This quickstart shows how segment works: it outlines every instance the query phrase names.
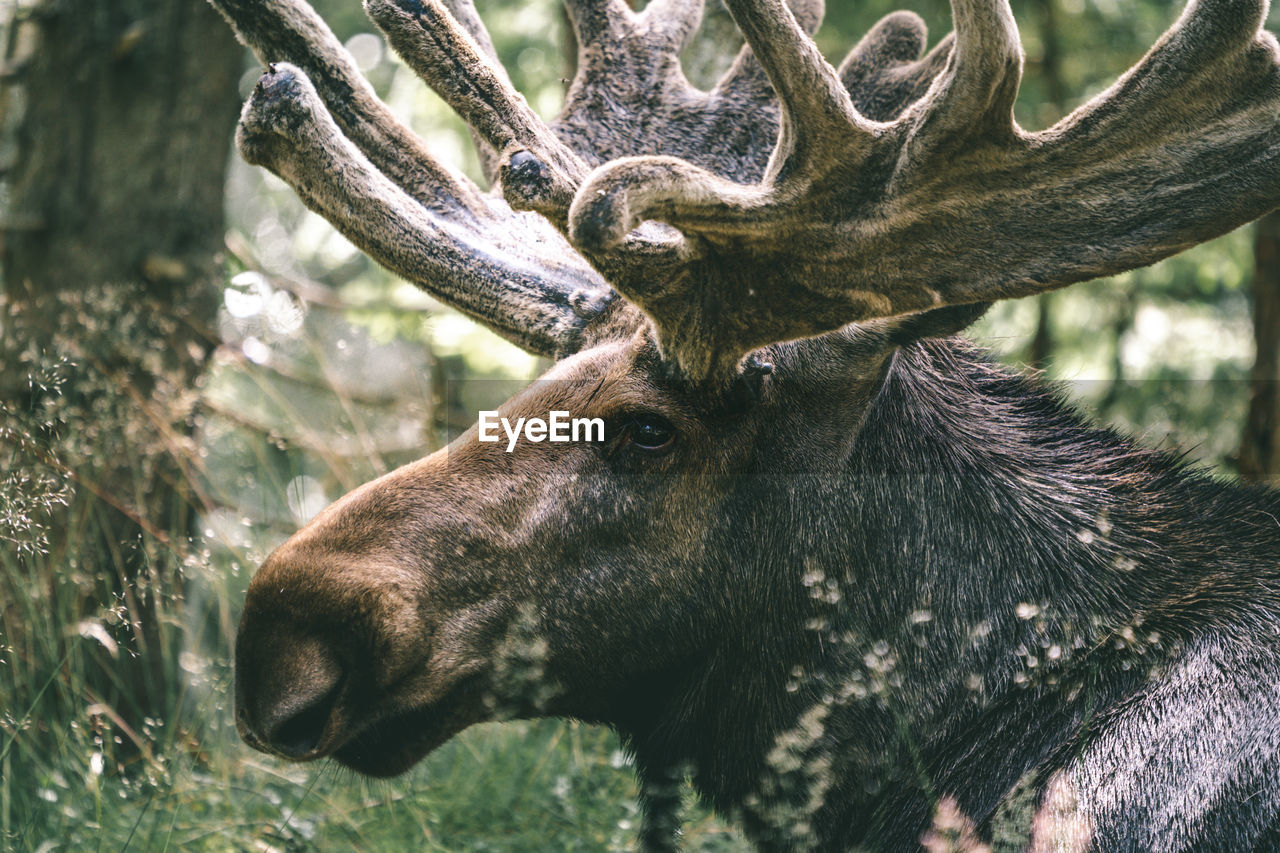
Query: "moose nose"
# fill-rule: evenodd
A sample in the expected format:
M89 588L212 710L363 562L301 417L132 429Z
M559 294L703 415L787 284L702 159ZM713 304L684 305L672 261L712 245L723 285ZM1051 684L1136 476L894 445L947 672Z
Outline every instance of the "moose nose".
M331 653L317 640L275 636L246 636L242 633L237 649L236 682L237 720L242 738L252 747L296 760L315 758L323 753L324 742L339 704L343 682L341 668Z
M336 703L340 685L335 684L332 688L291 714L280 719L267 733L266 742L271 748L289 758L303 759L316 753L326 729Z

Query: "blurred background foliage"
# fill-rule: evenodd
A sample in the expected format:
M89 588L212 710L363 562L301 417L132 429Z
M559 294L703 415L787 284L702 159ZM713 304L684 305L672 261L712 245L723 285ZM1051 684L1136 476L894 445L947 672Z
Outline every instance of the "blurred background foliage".
M254 568L276 544L344 491L437 447L543 369L539 363L372 264L273 177L230 156L231 119L223 128L229 163L213 279L186 279L210 304L198 323L183 313L198 370L144 383L129 357L176 334L142 330L152 298L175 317L169 271L138 229L144 289L77 301L38 347L29 346L22 313L5 313L7 396L0 411L0 615L0 836L6 849L252 849L607 850L633 846L636 810L628 762L609 732L553 721L480 727L455 740L402 780L370 784L326 766L288 766L253 753L237 742L231 717L229 652L243 590ZM1099 419L1181 453L1227 477L1237 476L1254 356L1255 229L1245 229L1155 266L1041 298L999 305L970 333L1011 363L1042 368ZM1130 67L1174 20L1182 4L1163 0L1013 0L1028 58L1017 118L1028 129L1046 128ZM102 10L117 1L4 0L0 207L7 249L20 248L44 226L19 208L22 129L38 97L74 102L70 92L33 91L42 35L67 11ZM388 50L354 0L313 0L386 101L443 161L484 182L465 127ZM540 115L554 117L572 71L564 14L553 0L476 0L514 82ZM741 40L724 10L712 1L700 37L684 58L690 79L706 87L726 67ZM879 17L904 5L896 0L831 3L817 41L835 63ZM75 494L117 491L116 484L158 482L180 480L163 514L123 490L113 506L138 524L122 544L118 525L76 503ZM733 833L691 805L687 847L700 850L739 849ZM116 52L148 37L145 2L117 21ZM916 0L935 42L950 29L946 2ZM146 699L116 675L127 659L148 659ZM260 72L247 55L236 58L240 96L246 96ZM91 326L114 347L111 360L84 344ZM4 291L11 308L23 300L8 259ZM171 385L195 393L165 398L165 417L148 408ZM155 446L176 464L151 470ZM68 286L92 294L99 282L89 279ZM127 367L88 369L95 359ZM106 486L102 458L115 463ZM199 0L151 0L157 7Z

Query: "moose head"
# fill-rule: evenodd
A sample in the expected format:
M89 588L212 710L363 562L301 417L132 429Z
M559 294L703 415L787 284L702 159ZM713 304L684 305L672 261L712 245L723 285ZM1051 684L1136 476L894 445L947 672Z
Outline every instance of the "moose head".
M1280 66L1261 0L1198 0L1121 80L1048 130L1029 133L1012 120L1023 55L1008 0L952 0L955 32L927 52L923 22L909 12L887 16L835 68L811 41L822 14L821 0L726 0L747 44L713 90L698 91L682 75L679 54L701 22L701 0L653 0L639 13L617 0L566 0L578 42L578 69L560 117L546 125L513 89L469 0L366 0L367 11L405 61L470 124L495 190L487 193L437 161L381 104L329 30L302 0L211 0L268 67L242 114L237 145L379 262L528 351L558 360L549 373L501 407L510 423L563 411L604 423L600 441L487 443L474 426L445 449L360 487L328 508L269 557L250 584L236 651L238 726L250 745L292 760L328 757L368 775L398 774L469 724L510 715L563 715L616 726L636 752L643 784L688 767L713 805L742 816L758 841L776 837L764 802L792 795L763 779L782 732L807 731L828 760L797 806L825 845L918 837L929 799L900 773L902 714L864 697L879 658L906 644L896 669L914 722L938 732L917 753L975 816L989 816L1010 788L1084 727L1079 694L1013 700L1016 647L1098 616L1086 653L1141 613L1173 636L1187 611L1161 608L1155 565L1191 596L1218 541L1183 542L1171 506L1204 513L1209 488L1165 459L1088 429L1049 394L992 366L952 336L990 304L1149 264L1250 221L1280 203ZM1271 496L1214 503L1249 557L1241 567L1276 566L1277 538L1253 522ZM1227 620L1248 594L1230 574L1204 620ZM977 781L957 771L999 750L998 735L1031 730ZM1133 681L1118 675L1095 685L1092 703L1133 698ZM1063 616L1036 630L1027 602L1059 600ZM1090 816L1097 838L1109 837L1101 805ZM927 645L908 642L923 624L933 633Z

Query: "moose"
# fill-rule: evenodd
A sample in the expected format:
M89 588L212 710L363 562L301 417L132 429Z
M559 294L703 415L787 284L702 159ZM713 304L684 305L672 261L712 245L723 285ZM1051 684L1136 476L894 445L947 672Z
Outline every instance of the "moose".
M1024 55L1008 0L952 0L954 31L929 51L922 19L905 11L884 17L835 68L814 47L822 0L725 0L746 44L710 92L687 82L679 58L703 16L702 0L566 0L578 44L577 70L559 118L544 123L514 89L470 0L364 0L394 50L471 126L492 191L443 166L382 104L328 28L303 0L211 0L267 67L242 114L237 145L381 264L555 366L500 409L511 422L559 411L604 422L600 442L482 444L474 427L442 450L364 485L334 503L269 556L249 586L235 652L237 727L250 746L298 762L326 757L371 777L399 774L471 723L514 716L558 715L613 726L636 758L647 850L675 849L682 779L763 850L915 850L944 798L1000 849L1265 850L1280 848L1280 495L1218 480L1086 420L1039 380L1000 366L959 336L991 304L1150 264L1243 224L1280 205L1280 48L1263 28L1266 0L1194 0L1153 48L1112 86L1045 131L1027 132L1012 119Z

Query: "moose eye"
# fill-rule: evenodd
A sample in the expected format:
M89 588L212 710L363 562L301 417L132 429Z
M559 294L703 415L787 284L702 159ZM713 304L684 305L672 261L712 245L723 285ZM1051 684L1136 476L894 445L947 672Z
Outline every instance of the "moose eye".
M624 428L624 439L631 446L642 451L659 452L667 450L674 442L676 431L672 424L664 418L655 414L648 413L635 416Z

